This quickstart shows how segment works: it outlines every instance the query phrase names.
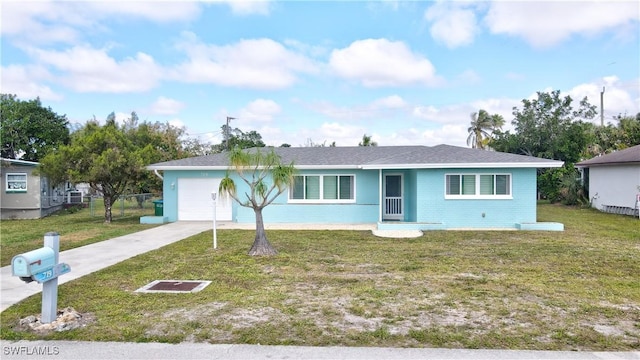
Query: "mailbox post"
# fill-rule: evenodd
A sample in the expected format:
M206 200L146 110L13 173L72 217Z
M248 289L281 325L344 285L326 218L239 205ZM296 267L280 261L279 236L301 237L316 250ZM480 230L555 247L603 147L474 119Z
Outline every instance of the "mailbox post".
M59 263L59 234L56 232L50 232L45 234L44 239L44 247L22 254L14 256L12 260L12 275L20 277L20 279L28 283L34 281L43 284L42 297L42 306L41 323L50 323L56 320L57 314L58 278L57 277L70 271L70 266L64 263Z
M41 323L52 323L57 317L58 280L58 278L56 277L43 283L42 300L42 304ZM54 258L55 264L59 264L59 234L55 232L47 232L44 237L44 246L47 247L52 248L54 252Z

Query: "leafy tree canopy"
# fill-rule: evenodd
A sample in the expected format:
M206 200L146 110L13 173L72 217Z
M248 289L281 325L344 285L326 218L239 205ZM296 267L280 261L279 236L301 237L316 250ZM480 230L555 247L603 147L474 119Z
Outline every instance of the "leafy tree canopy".
M368 146L375 146L379 145L376 143L378 142L372 141L372 136L368 136L367 134L364 134L362 140L358 145L359 146L365 147Z
M18 159L37 162L48 153L69 141L68 121L65 115L59 115L50 108L42 106L39 98L32 100L24 101L17 99L16 95L0 94L0 138L2 142L1 156L5 158Z
M585 121L593 119L596 114L596 107L590 104L586 97L578 104L578 109L574 110L573 101L569 95L561 99L559 89L550 93L538 92L537 98L532 100L526 99L522 100L523 109L513 108L514 119L512 122L515 132L497 132L496 137L492 143L495 150L559 160L572 164L581 160L581 155L588 142Z
M213 150L217 153L236 148L244 149L256 147L265 147L265 143L263 142L262 137L257 131L253 130L246 133L237 128L232 129L226 125L222 125L221 129L226 138L218 145L213 145Z
M103 193L105 210L105 222L109 224L112 220L111 208L120 196L135 189L148 189L154 186L152 175L143 167L151 163L189 155L182 152L178 138L182 131L168 125L143 123L139 124L135 113L122 125L118 125L112 112L107 118L105 125L100 125L95 119L86 123L81 129L73 133L69 144L60 146L58 151L47 154L41 161L40 171L46 175L56 184L67 180L76 183L88 183L93 190Z

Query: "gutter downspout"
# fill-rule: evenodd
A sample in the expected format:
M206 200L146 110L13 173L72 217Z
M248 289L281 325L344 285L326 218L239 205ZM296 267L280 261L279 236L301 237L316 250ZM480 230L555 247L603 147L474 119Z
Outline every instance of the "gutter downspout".
M165 180L163 178L159 173L157 169L155 169L154 172L156 176L158 176L161 180Z

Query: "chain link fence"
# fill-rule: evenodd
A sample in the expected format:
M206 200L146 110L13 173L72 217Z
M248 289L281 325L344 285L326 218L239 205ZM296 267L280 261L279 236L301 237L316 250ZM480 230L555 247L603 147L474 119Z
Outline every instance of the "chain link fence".
M139 216L154 215L154 205L152 201L154 200L154 195L150 193L145 193L143 194L129 194L121 195L112 207L112 216L118 216L122 217L127 216ZM89 205L91 216L104 216L104 200L102 196L89 196Z

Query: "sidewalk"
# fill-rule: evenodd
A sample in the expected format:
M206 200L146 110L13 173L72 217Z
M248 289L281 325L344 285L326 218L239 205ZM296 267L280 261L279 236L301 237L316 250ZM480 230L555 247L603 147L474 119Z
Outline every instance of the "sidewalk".
M23 359L28 360L57 358L66 360L129 359L161 360L166 359L221 359L230 360L263 359L316 359L320 360L349 359L376 360L416 360L420 359L459 360L467 359L475 360L640 360L640 352L581 352L559 351L480 350L460 349L348 347L263 346L259 345L239 345L192 343L169 344L163 343L117 343L95 342L53 341L24 341L14 342L0 341L2 348L2 359Z
M59 261L69 264L72 268L70 272L59 277L59 285L123 261L140 254L148 252L197 234L212 229L212 222L176 222L116 238L69 250L60 252ZM27 284L11 274L11 265L0 268L0 312L14 304L30 296L42 292L42 285L34 281Z

